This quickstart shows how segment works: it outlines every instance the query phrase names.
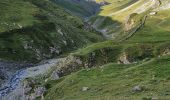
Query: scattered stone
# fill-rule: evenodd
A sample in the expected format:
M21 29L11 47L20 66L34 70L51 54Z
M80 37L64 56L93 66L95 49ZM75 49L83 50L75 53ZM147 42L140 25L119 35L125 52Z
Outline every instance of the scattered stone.
M89 87L82 87L82 91L86 91L89 90Z
M132 91L135 92L141 92L142 91L142 87L138 85L138 86L133 87Z
M76 59L76 63L80 65L81 63L82 65L82 61L80 59Z
M67 41L63 40L63 42L67 47Z
M49 81L47 80L49 79L45 79L45 82Z
M118 64L130 64L130 61L129 61L126 53L124 52L120 57L118 61Z
M51 76L51 79L54 80L58 80L59 78L58 71L54 71Z
M98 3L102 6L110 4L111 3L105 2L107 1L103 1Z
M62 29L58 29L58 33L62 35L63 37L64 33L60 30Z
M20 29L21 29L22 27L24 27L19 24L17 24Z
M46 88L44 87L39 87L34 90L35 92L36 97L39 97L43 95L46 90Z
M162 55L164 56L169 55L170 55L170 49L165 49Z
M31 87L26 87L28 88L24 88L24 94L28 94L32 89Z
M35 84L35 81L33 80L25 80L23 84L24 92L24 94L29 94L33 88L32 87L33 84Z
M158 100L158 98L156 97L152 97L152 99L150 100Z
M150 15L154 15L158 13L156 12L152 11L154 12L150 12Z

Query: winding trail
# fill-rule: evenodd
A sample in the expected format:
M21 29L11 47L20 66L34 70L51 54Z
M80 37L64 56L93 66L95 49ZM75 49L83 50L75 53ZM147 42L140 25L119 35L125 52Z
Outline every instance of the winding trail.
M156 59L153 58L149 60L141 63L135 66L125 69L124 72L128 72L129 71L137 68L151 63Z

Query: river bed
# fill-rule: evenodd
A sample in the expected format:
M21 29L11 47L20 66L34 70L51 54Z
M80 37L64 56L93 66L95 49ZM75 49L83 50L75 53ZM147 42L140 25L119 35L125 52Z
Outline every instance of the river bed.
M5 98L10 97L7 95L14 94L11 92L16 92L17 88L19 89L20 85L21 85L21 81L26 78L33 77L43 74L44 74L53 67L57 64L58 60L59 59L53 59L46 61L43 63L39 65L27 68L21 69L15 72L9 80L4 83L0 90L0 100L8 100L6 99ZM14 100L14 98L10 99L9 98L7 99L10 100ZM16 95L18 94L16 93L15 93ZM20 94L19 92L18 95Z

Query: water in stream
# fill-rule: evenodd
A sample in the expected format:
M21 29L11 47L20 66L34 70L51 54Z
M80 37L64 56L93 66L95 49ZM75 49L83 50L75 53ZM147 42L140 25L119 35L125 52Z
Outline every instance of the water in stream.
M18 87L20 87L18 86L22 84L20 84L23 79L31 77L34 77L38 75L46 73L46 72L57 64L58 60L57 59L53 59L46 61L46 63L41 64L37 66L27 68L19 70L15 73L14 73L10 79L4 83L3 87L1 87L0 92L0 100L1 100L1 97L6 96L11 92L13 91Z

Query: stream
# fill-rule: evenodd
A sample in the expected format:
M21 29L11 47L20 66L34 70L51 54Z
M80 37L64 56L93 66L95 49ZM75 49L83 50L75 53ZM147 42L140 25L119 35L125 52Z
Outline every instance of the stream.
M3 84L3 88L2 86L0 90L0 100L1 100L2 97L5 96L6 96L13 91L18 87L21 85L22 84L20 84L23 79L31 77L34 77L38 75L44 74L54 66L57 64L58 60L56 59L53 59L49 60L44 62L44 63L37 66L27 68L19 70L15 73L14 73L10 79Z

